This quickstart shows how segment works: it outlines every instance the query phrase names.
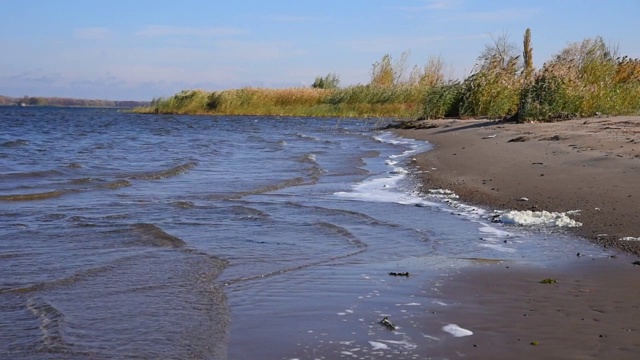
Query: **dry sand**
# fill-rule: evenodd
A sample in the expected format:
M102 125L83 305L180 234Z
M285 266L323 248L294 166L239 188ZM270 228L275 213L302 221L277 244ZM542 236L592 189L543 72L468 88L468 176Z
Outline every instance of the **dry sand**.
M464 202L495 209L565 211L580 210L579 215L571 216L584 225L569 231L612 250L618 254L610 258L575 257L563 263L527 267L500 263L470 268L446 283L442 295L457 305L442 309L448 319L457 319L460 326L475 331L473 336L450 339L434 347L428 356L451 358L494 359L640 359L640 267L632 264L640 253L640 241L619 240L625 237L640 237L640 117L617 117L580 119L546 124L510 124L492 121L460 120L426 121L416 124L423 129L397 130L401 136L429 141L436 146L433 150L415 157L425 188L445 188L455 191ZM435 317L424 316L425 330L434 324ZM557 279L557 284L540 284L546 278Z

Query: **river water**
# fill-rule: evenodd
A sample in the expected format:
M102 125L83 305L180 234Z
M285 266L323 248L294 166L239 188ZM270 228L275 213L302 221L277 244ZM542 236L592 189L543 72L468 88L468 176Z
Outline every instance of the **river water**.
M551 263L579 251L597 257L602 251L554 231L535 231L492 223L486 211L442 200L442 195L421 195L409 170L412 157L431 146L375 129L381 124L373 120L318 119L306 118L139 115L108 109L4 108L0 108L0 357L10 359L140 358L181 359L418 358L428 350L429 341L450 336L445 332L419 333L415 317L443 304L437 289L450 273L479 262L496 260L540 264ZM388 315L403 331L390 332L377 322ZM411 277L389 276L389 272L410 272Z

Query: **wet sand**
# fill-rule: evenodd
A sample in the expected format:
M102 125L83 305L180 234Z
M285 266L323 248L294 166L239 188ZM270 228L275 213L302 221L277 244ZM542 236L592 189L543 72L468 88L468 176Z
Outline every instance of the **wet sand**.
M509 124L491 121L455 120L427 121L424 125L438 126L430 129L398 130L399 135L428 141L436 145L434 150L416 157L416 163L421 173L426 188L445 188L454 191L465 202L497 209L564 211L580 210L579 215L572 217L584 225L570 230L575 234L606 246L614 246L640 256L640 241L620 241L626 237L640 238L640 117L617 117L580 119L554 123Z
M616 259L600 258L578 258L569 261L563 266L552 266L545 268L520 267L507 264L494 265L470 269L448 280L441 291L444 302L455 300L452 305L440 307L435 314L424 316L423 321L425 328L433 327L432 323L441 324L437 319L445 319L473 332L470 337L442 337L436 342L431 342L428 354L424 354L435 358L510 359L638 359L640 355L640 286L640 267L630 266L625 255ZM556 280L554 284L544 284L539 281L550 278Z
M490 121L449 120L427 121L416 124L423 129L397 130L401 136L429 141L435 145L434 150L417 156L415 161L424 189L447 188L458 194L462 201L490 209L541 210L561 212L579 210L572 218L583 223L581 227L566 229L573 234L600 245L617 255L607 258L574 257L561 264L542 264L528 267L501 263L469 268L447 281L442 291L444 302L454 302L453 306L442 307L438 313L424 316L425 331L439 325L438 318L454 319L462 327L475 333L471 336L439 340L427 355L434 357L488 359L635 359L640 358L640 267L632 265L640 254L640 242L622 238L640 238L640 117L616 117L580 119L548 124L512 124ZM541 279L557 279L555 284L540 284Z

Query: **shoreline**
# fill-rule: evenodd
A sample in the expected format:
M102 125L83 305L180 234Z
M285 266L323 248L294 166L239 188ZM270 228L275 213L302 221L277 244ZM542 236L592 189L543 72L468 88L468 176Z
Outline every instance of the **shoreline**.
M393 130L399 136L431 142L435 146L432 150L416 155L413 164L424 194L430 189L450 189L459 196L461 202L492 210L581 211L570 216L584 225L560 230L602 246L613 255L609 257L574 256L552 264L487 263L463 269L449 279L439 292L447 305L422 316L421 325L427 331L445 319L473 332L472 336L444 338L432 343L428 355L436 358L513 359L600 359L604 358L636 359L640 350L640 328L635 320L640 317L640 307L637 302L640 297L640 267L634 266L640 254L640 241L619 240L625 236L640 237L640 219L638 199L640 195L640 117L574 119L560 123L528 124L509 124L495 121L453 120L423 121L423 129ZM551 284L540 283L545 279L558 280Z
M449 189L456 193L463 202L496 210L523 210L561 212L580 210L570 218L583 223L580 227L566 228L570 233L606 247L613 247L640 257L640 156L640 117L622 117L577 119L554 123L538 123L516 124L482 120L430 120L422 123L426 128L405 130L396 128L395 133L403 137L427 141L434 145L434 149L416 156L414 164L417 168L423 192L427 193L428 189Z

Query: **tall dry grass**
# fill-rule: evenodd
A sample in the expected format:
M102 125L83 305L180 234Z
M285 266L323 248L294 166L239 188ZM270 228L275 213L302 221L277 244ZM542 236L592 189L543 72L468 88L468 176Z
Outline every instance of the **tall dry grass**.
M430 58L425 66L415 66L410 74L406 74L408 51L395 62L388 53L372 65L370 84L338 87L339 77L333 74L318 78L310 88L271 89L265 88L246 88L209 92L202 90L186 90L167 98L154 99L150 107L137 110L142 112L243 115L277 115L335 117L393 117L401 119L459 117L515 118L520 121L530 121L594 115L598 113L611 115L640 114L640 59L618 57L618 48L606 44L602 38L589 39L569 45L558 53L539 70L533 68L533 54L531 30L525 32L521 53L504 35L494 39L480 55L471 74L461 81L453 80L445 75L446 67L441 58Z
M620 58L615 47L607 45L601 37L571 44L560 52L537 73L533 84L524 90L523 97L522 117L527 120L540 120L582 116L592 116L597 114L618 115L640 115L640 60L626 57Z

